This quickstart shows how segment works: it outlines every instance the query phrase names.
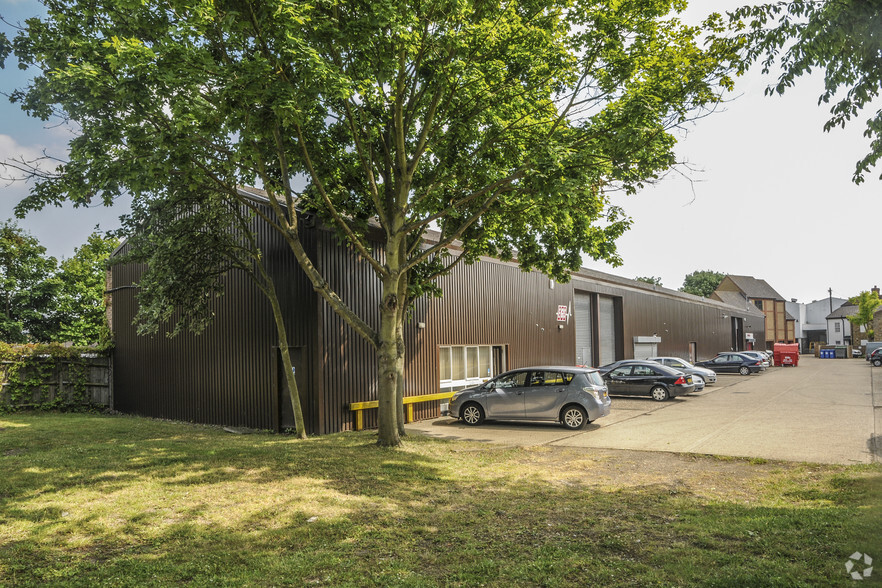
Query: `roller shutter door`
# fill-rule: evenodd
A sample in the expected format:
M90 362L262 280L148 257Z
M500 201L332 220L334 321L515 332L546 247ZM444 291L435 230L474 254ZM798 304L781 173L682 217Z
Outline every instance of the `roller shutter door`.
M598 325L599 337L600 365L605 365L616 361L616 340L615 317L615 308L613 298L606 296L598 296L598 317L599 321Z
M591 295L576 292L574 302L574 315L576 335L576 361L577 365L593 365L592 324Z

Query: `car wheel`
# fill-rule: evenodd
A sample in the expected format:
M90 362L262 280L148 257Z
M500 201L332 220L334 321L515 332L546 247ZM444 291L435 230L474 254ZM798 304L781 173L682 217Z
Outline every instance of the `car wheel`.
M879 367L882 366L882 359L877 359L879 358L875 359L872 362L875 367Z
M744 376L750 375L750 370L747 366L743 366L739 368L739 373Z
M560 419L565 428L573 430L581 429L588 421L587 414L582 407L574 405L569 405L562 410Z
M483 422L485 417L484 412L481 406L475 403L469 403L461 408L461 418L466 425L475 426L479 425Z
M662 386L656 386L651 389L650 394L653 399L660 402L667 400L669 396L668 390Z

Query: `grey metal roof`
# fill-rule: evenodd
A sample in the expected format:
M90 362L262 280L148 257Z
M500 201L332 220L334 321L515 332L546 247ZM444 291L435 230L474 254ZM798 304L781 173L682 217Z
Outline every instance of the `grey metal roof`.
M839 308L835 310L826 317L826 319L846 318L851 316L855 316L858 312L859 308L855 305L844 305Z
M755 316L765 316L763 312L750 302L740 293L732 291L718 291L713 292L713 296L718 300L730 306L733 306L740 309L746 313Z
M783 300L785 299L764 280L755 278L751 276L728 275L727 277L745 294L752 299L768 299Z

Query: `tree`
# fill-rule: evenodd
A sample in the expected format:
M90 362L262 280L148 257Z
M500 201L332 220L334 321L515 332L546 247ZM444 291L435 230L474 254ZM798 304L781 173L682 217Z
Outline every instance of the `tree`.
M116 238L103 236L97 232L93 232L84 244L76 248L73 257L61 260L57 274L60 285L55 306L58 325L58 330L52 340L60 342L70 342L82 346L106 342L110 339L107 325L105 300L106 278L105 274L109 257L119 243Z
M234 200L221 197L213 190L200 191L192 185L183 190L166 192L163 198L134 201L132 213L123 218L123 227L131 236L127 243L128 253L115 259L115 263L139 262L145 264L145 269L139 280L138 308L135 320L140 333L156 333L162 324L173 322L171 337L185 329L199 334L209 325L214 315L212 303L214 298L223 294L224 286L221 277L229 271L244 271L270 302L294 417L297 437L306 439L306 428L290 355L286 325L274 282L264 264L265 259L258 246L253 229L254 215Z
M857 297L856 304L858 307L858 311L856 315L848 317L853 326L858 328L863 327L867 333L869 339L873 340L873 326L874 312L882 303L877 293L870 291L864 291Z
M108 203L128 191L136 202L155 202L184 195L198 200L225 198L230 209L243 206L280 233L323 300L378 352L379 445L396 446L403 431L404 322L413 299L435 291L434 281L455 266L488 254L564 281L584 255L618 264L615 242L630 222L609 200L610 190L634 192L675 163L671 129L715 103L732 82L726 75L735 58L728 47L699 48L699 31L668 15L685 4L677 0L641 0L615 4L557 0L408 2L403 0L297 3L274 0L195 3L190 0L147 0L136 4L107 0L46 0L47 18L30 20L12 42L20 62L43 72L14 97L29 113L48 119L57 109L76 123L81 133L70 142L70 161L39 179L20 212L67 200L80 205L99 198ZM372 267L382 290L378 322L359 316L338 296L300 241L298 218L303 210L317 215ZM236 186L258 184L267 191L271 212L240 196ZM437 228L438 239L429 243L422 239L428 228Z
M655 285L662 286L661 277L649 276L651 277L636 277L635 280Z
M707 298L713 293L727 274L707 270L691 272L685 276L683 285L680 289L680 291Z
M728 14L731 26L740 33L731 38L717 37L715 42L743 52L742 72L754 62L762 60L763 72L768 73L776 63L782 71L776 84L766 89L767 94L782 93L794 85L797 78L817 69L824 69L825 89L819 98L819 104L833 102L830 119L824 125L824 131L843 126L877 98L882 87L882 68L880 64L882 45L882 0L793 0L758 6L746 6ZM857 163L853 178L854 183L863 183L866 174L882 157L882 109L867 118L864 134L870 141L869 153Z
M0 339L6 343L51 342L57 330L57 317L54 311L54 304L61 283L55 276L57 262L55 258L47 255L45 247L41 246L38 240L20 228L12 221L6 221L0 227Z

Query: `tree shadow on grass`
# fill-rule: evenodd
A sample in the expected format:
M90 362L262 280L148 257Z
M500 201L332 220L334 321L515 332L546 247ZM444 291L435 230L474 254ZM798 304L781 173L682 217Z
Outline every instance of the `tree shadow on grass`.
M233 436L189 425L158 423L124 435L96 420L78 434L61 433L59 443L0 460L0 576L17 584L116 585L325 585L332 586L531 585L553 586L711 584L723 578L730 585L788 584L829 584L840 580L842 560L856 550L871 552L873 547L855 543L879 520L878 506L868 511L870 484L879 484L878 470L854 479L844 474L806 474L813 487L788 482L777 498L761 503L707 499L687 483L656 483L601 489L588 483L599 463L584 460L551 464L565 476L524 459L529 450L409 438L403 450L377 449L372 433L342 434L302 441L271 435ZM569 460L577 452L542 448L548 459ZM854 522L856 509L864 509L868 524ZM0 444L19 444L23 439L0 439Z

